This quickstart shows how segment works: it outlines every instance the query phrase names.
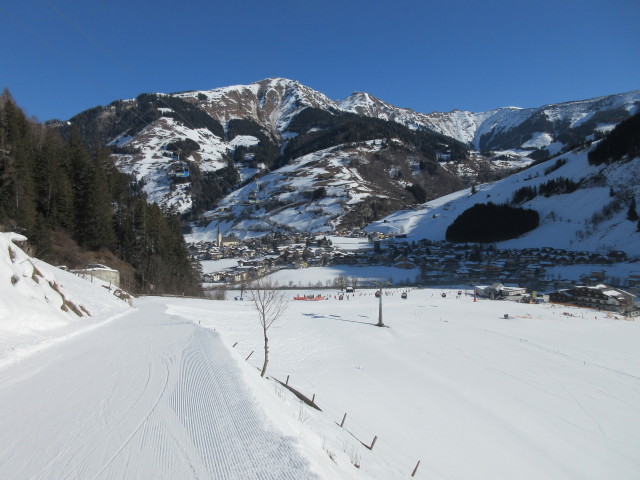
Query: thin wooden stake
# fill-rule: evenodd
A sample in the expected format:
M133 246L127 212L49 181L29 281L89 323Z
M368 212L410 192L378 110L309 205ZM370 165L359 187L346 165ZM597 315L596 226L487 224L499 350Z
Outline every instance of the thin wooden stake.
M245 360L248 361L250 357L251 357L254 352L253 350L246 358Z
M376 442L378 437L376 436L375 436L370 447L369 446L369 450L372 450Z
M286 380L285 385L288 386L289 376L290 375L287 375L287 379Z
M235 342L233 346L231 347L234 348L237 346L238 342Z
M417 471L420 464L420 460L419 460L416 465L412 472L411 477L414 477Z
M347 416L347 413L345 413L342 420L340 424L340 427L343 427L344 424Z
M315 403L315 392L312 397L312 403Z

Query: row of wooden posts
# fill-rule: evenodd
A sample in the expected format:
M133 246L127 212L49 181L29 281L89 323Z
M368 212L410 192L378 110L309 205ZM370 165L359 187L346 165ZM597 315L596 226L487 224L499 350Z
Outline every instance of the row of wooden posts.
M288 389L302 401L308 405L320 411L322 411L315 402L315 393L313 394L311 399L289 385L289 381L290 375L287 375L286 381L282 382L274 377L274 380ZM369 446L363 442L351 432L344 427L345 422L348 414L345 412L341 422L334 422L361 443L366 448L372 451L378 438L376 434ZM417 472L419 466L421 462L418 460L410 476L413 478ZM248 361L255 351L251 351L251 353L247 356L245 360ZM237 346L238 342L234 342L232 349Z

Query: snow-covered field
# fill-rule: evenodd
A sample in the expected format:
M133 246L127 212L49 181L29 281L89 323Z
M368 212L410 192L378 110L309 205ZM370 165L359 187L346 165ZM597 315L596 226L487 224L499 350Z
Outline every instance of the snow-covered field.
M0 365L0 479L107 478L407 479L420 460L415 479L637 479L640 466L640 324L601 312L570 307L481 300L456 290L412 289L403 300L397 288L382 296L384 328L377 328L379 301L366 289L339 301L335 291L324 291L331 299L316 302L290 301L284 316L269 330L270 360L267 380L260 378L262 339L257 315L249 301L234 301L235 291L224 301L156 297L136 299L134 309L112 302L106 290L41 264L39 270L46 279L54 277L68 297L87 308L100 306L95 316L77 319L52 313L60 307L52 294L34 279L15 246L13 259L0 256L0 347L4 361ZM322 412L302 404L272 378L287 381L315 401ZM35 348L13 351L17 339ZM45 311L48 294L51 312ZM21 325L38 325L22 331Z
M457 296L457 290L412 290L404 301L397 290L383 298L383 320L391 328L376 328L379 302L367 291L347 299L315 302L292 301L283 320L273 328L270 337L271 354L270 373L283 381L290 374L290 383L315 399L326 415L338 423L347 412L346 427L367 444L377 435L378 441L371 452L352 441L347 445L336 444L326 433L326 448L358 452L362 471L378 479L407 478L418 459L422 461L416 478L476 479L571 479L636 478L640 468L640 406L640 380L639 323L588 310L548 305L526 305L509 302L475 301L471 295ZM244 355L256 351L250 362L260 365L260 334L256 316L248 302L184 302L171 309L174 315L198 320L217 331Z

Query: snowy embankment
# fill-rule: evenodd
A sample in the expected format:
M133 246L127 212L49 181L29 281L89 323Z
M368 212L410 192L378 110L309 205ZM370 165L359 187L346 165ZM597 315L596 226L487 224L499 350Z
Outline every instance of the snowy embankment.
M70 273L54 267L29 256L17 245L26 240L23 236L13 233L0 233L0 367L42 347L48 343L54 342L97 325L129 309L128 303L114 296L113 289L102 288L97 280L92 284Z
M263 412L272 393L258 384L253 391L246 383L256 383L257 372L227 350L216 333L170 315L163 299L140 300L141 308L96 330L31 356L15 366L0 371L0 478L33 479L93 478L116 479L279 479L283 480L348 478L330 469L320 478L303 453L313 455L299 446L297 429L281 421L278 428ZM270 415L277 418L279 405ZM322 474L324 466L315 469ZM263 401L257 402L257 393Z

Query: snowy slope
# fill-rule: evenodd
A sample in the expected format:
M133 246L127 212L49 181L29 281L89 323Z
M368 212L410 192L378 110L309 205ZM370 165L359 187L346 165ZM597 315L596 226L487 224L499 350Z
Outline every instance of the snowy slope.
M207 226L193 228L193 233L188 236L189 241L214 240L219 226L223 234L233 233L239 238L258 236L273 230L312 232L328 232L337 229L364 225L370 202L382 199L397 208L410 203L413 199L406 189L407 185L419 182L428 186L428 195L436 198L437 192L450 191L455 188L448 188L454 178L434 163L434 175L428 176L419 167L419 162L425 159L422 155L401 142L380 139L351 144L342 144L298 157L285 166L268 173L236 190L220 201L218 209L206 213ZM388 150L394 151L387 154L386 161L380 161L380 153ZM255 204L249 197L252 193L256 195Z
M259 379L257 373L221 342L220 336L170 313L166 300L137 300L135 310L101 286L29 257L15 244L25 240L17 234L0 234L0 258L0 478L15 479L89 478L166 479L210 478L223 479L303 479L368 478L353 467L346 454L339 452L329 457L318 434L296 419L301 409L294 397L284 400L274 392L272 384Z
M282 78L271 78L247 85L239 85L224 87L206 91L181 93L176 96L198 102L205 111L224 125L231 119L242 119L249 118L264 126L277 136L285 132L292 118L306 108L311 107L329 111L337 110L335 103L323 94L303 85L296 81Z
M109 318L128 310L128 303L115 297L112 291L105 289L98 283L92 283L29 256L16 244L26 240L23 236L13 233L0 233L0 366L40 348L47 343L85 329L92 328Z
M626 163L617 163L607 166L593 166L588 163L586 148L566 153L559 158L566 159L566 163L548 174L544 172L554 166L558 158L550 160L494 183L479 186L475 195L469 188L424 204L424 209L398 212L367 227L367 231L404 232L412 239L426 238L435 241L444 240L447 227L464 211L477 203L510 203L516 190L522 187L538 186L553 179L567 178L575 182L581 182L581 187L573 193L548 196L540 195L518 206L536 210L540 216L540 226L520 238L498 243L499 248L514 248L551 247L579 251L583 250L604 253L614 250L621 250L632 256L640 256L640 239L636 223L626 220L629 197L640 198L640 157ZM603 214L607 210L614 211L611 215Z
M230 207L231 213L221 217L222 222L235 218L239 218L231 228L222 228L224 234L232 233L241 238L254 235L259 235L274 228L294 229L299 231L320 232L333 230L349 206L367 198L374 191L350 165L352 159L379 149L380 142L369 142L354 151L348 152L341 146L320 151L300 157L288 165L266 175L229 195L220 202L220 208ZM214 221L203 228L195 228L190 238L201 240L214 240L220 221ZM315 189L323 187L327 196L313 203L309 202ZM248 196L251 191L257 192L257 204L248 204Z
M172 180L172 168L176 162L172 153L166 150L166 144L189 138L199 144L200 150L192 154L189 159L198 164L202 171L216 171L227 166L226 156L235 148L206 129L193 129L169 117L162 117L147 126L135 137L115 138L112 143L119 146L124 146L138 150L137 154L125 154L115 155L116 165L121 171L133 175L137 181L144 185L144 190L150 202L159 204L182 213L191 210L193 200L189 192L189 183L174 184Z
M456 110L445 112L419 113L409 109L395 107L365 93L357 92L339 103L340 107L351 112L397 122L414 129L427 128L469 144L476 150L512 150L525 154L527 150L552 146L548 152L552 154L557 153L567 142L555 144L562 129L575 129L595 120L590 132L582 132L583 138L596 130L607 131L626 117L639 111L640 99L640 90L586 100L547 105L537 108L529 108L507 107L478 113ZM500 135L507 135L528 121L532 125L518 134L515 138L499 139ZM543 134L549 137L544 143L529 143L535 138ZM536 125L541 129L536 131Z

